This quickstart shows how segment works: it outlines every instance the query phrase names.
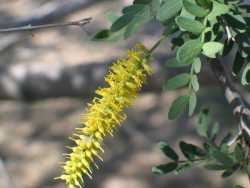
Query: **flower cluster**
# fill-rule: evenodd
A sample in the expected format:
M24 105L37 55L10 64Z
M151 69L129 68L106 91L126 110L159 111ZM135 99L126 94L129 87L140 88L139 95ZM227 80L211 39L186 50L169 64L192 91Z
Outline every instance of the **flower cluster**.
M143 84L146 80L148 75L152 74L152 67L147 63L149 62L148 51L142 44L137 44L132 50L128 51L128 56L126 59L122 59L113 64L108 74L106 75L105 80L108 86L96 90L97 97L94 98L91 104L89 104L86 113L81 116L81 123L85 126L78 128L72 138L76 145L72 148L72 152L67 155L68 160L64 165L64 174L58 178L65 181L69 188L81 187L83 183L83 176L86 175L91 178L92 170L93 165L97 166L94 161L97 158L102 159L100 155L103 151L102 144L104 137L108 135L113 135L114 129L125 120L126 116L124 113L124 109L130 106L137 95L138 91L142 88Z

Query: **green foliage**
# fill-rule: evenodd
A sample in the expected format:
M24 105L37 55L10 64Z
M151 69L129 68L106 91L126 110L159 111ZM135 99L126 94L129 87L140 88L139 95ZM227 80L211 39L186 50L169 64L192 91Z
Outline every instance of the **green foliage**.
M179 157L176 153L168 144L164 142L160 142L159 145L160 148L163 153L171 159L175 161L178 161L179 159Z
M134 15L135 14L128 13L126 13L120 17L112 24L111 29L112 32L116 32L120 30L126 26L130 23Z
M199 146L195 144L187 143L184 141L180 141L179 145L183 158L170 146L164 142L160 142L160 148L163 153L170 161L165 164L158 165L152 168L152 173L163 175L172 172L179 174L184 172L193 167L198 166L202 167L205 169L213 171L221 171L221 177L224 178L231 176L237 172L243 172L247 173L246 167L249 163L249 156L246 150L242 144L238 143L234 146L229 147L228 142L229 138L228 136L224 137L221 142L215 141L218 140L219 127L218 123L210 124L210 114L207 108L200 112L198 120L196 129L199 135L201 135L204 140L204 142ZM235 188L240 188L240 185L236 185ZM209 128L211 124L212 129Z
M225 14L229 12L229 6L226 4L215 1L212 1L212 9L208 16L207 17L208 20L211 21L216 21L218 16L224 15Z
M114 41L119 40L122 38L126 39L136 32L138 32L141 27L148 22L153 19L155 13L153 13L151 7L153 3L150 1L137 1L132 5L128 6L122 9L122 14L119 18L119 16L115 16L115 14L109 15L109 20L112 24L110 29L105 29L97 33L93 38L95 40L110 41ZM156 6L155 2L153 6Z
M195 93L191 93L189 96L189 107L188 112L189 116L192 116L193 112L194 113L197 103L197 97Z
M197 17L205 17L209 12L209 10L202 7L197 4L192 2L189 0L184 0L183 3L184 6L187 11L191 14Z
M207 109L205 109L201 111L198 118L198 123L196 124L198 124L196 129L198 134L203 137L207 138L208 137L208 133L209 117L209 110Z
M159 175L164 175L171 172L177 168L178 166L179 165L175 162L170 162L170 163L159 165L155 167L152 168L152 172Z
M208 57L212 58L216 58L217 53L218 54L222 54L223 49L224 45L222 43L216 42L208 42L204 44L202 48L203 52L203 54L207 56Z
M236 44L238 50L235 56L232 71L233 75L240 76L242 85L248 85L250 82L250 69L247 62L250 62L249 54L250 54L249 30L247 23L250 24L250 19L246 19L244 12L250 12L249 6L243 5L240 6L241 2L237 1L228 1L192 0L183 0L182 3L181 12L179 5L175 12L176 13L169 17L170 20L166 19L164 23L165 27L168 21L170 25L179 27L178 34L171 40L173 48L177 48L176 58L172 58L165 63L168 68L178 68L190 66L189 78L186 74L187 81L180 79L171 89L178 89L183 86L188 85L188 95L190 99L189 110L189 115L192 115L197 103L197 93L200 87L198 76L202 69L202 64L199 58L211 59L223 57L231 53ZM180 107L178 112L183 112L187 104L185 102L180 111ZM175 100L169 110L176 109L173 105L178 104ZM171 19L175 14L175 23L173 23ZM178 116L171 116L170 119L174 119L179 117L179 113ZM167 84L167 88L165 84L164 86L165 90L169 88L169 84ZM172 78L166 83L173 82Z
M179 62L181 61L179 61L174 57L175 58L168 59L166 62L166 67L170 68L174 68L183 67L187 66L193 63L193 61Z
M157 13L157 19L163 23L169 20L177 15L180 11L182 7L182 0L164 0L163 3L164 4L160 7L158 12Z
M189 102L189 96L181 96L177 98L172 104L169 111L168 115L169 119L173 120L179 117L181 114L185 109Z
M177 54L177 60L181 62L188 62L194 60L200 53L202 49L202 42L198 39L194 39L196 40L190 40L186 42L178 49Z
M168 80L167 83L166 83L164 88L167 90L172 90L185 86L189 83L191 78L190 75L191 74L183 73L181 74L180 74Z
M190 32L195 34L199 34L202 33L202 32L205 28L201 22L188 18L186 17L180 16L176 18L176 22L177 24L182 30Z

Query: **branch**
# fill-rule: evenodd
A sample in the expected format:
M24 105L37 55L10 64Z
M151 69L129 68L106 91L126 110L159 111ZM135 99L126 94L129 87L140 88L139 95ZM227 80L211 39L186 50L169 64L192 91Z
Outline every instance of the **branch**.
M97 2L90 0L76 0L72 1L66 0L55 0L48 2L31 12L29 16L25 18L21 18L16 21L12 22L2 23L0 24L1 28L20 27L30 25L38 25L51 23L59 20L68 15L72 13L80 10Z
M49 2L34 10L29 17L23 18L13 22L1 23L0 26L3 30L3 28L17 27L21 27L29 25L35 26L37 25L48 24L54 22L58 22L58 20L61 20L67 16L77 11L82 10L88 6L96 2L89 0L76 0L72 1L64 0L54 0ZM9 35L5 35L1 38L0 49L0 53L11 47L12 47L17 43L23 40L25 40L25 37L21 37L23 33L14 33L16 34Z
M239 132L237 137L238 138L233 141L236 141L239 137L243 136L246 142L246 143L250 144L250 110L247 104L244 100L240 94L235 88L233 85L231 80L227 74L224 67L219 60L215 60L211 62L209 62L210 66L221 85L224 91L224 94L227 101L231 106L233 110L233 113L238 120L239 118Z
M20 32L24 32L38 30L52 28L62 27L71 26L82 26L87 24L90 23L90 22L92 18L85 18L83 19L78 21L74 21L62 23L48 24L38 25L34 26L30 25L19 27L10 28L0 29L0 33L7 33Z

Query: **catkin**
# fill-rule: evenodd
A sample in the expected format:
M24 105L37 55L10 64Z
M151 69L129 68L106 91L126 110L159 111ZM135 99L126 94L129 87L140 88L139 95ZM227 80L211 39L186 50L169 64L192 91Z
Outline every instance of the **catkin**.
M107 87L100 88L95 91L97 95L88 106L85 114L81 115L80 123L84 126L76 129L76 133L72 136L72 140L75 142L75 146L71 148L71 153L67 155L67 160L63 166L64 172L59 178L65 181L68 187L69 188L75 188L84 186L84 181L83 177L86 175L91 178L93 166L98 166L94 163L97 158L102 160L101 155L104 152L102 147L103 139L108 135L113 135L114 130L127 118L124 112L124 108L131 106L139 91L147 79L148 75L152 74L153 70L149 63L149 58L147 49L141 44L137 44L132 50L128 51L128 55L127 58L119 60L111 66L110 70L105 77L105 81L107 82Z

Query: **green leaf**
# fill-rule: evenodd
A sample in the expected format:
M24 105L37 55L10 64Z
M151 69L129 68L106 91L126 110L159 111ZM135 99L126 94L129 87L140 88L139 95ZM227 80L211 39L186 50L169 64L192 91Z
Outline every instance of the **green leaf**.
M124 37L126 40L129 37L133 34L137 32L142 26L143 25L149 21L151 20L150 8L147 6L148 7L144 7L144 9L140 10L142 11L135 15L134 16L133 20L128 24L128 25L125 32Z
M235 37L238 44L239 48L240 55L244 58L248 58L249 60L250 52L250 44L249 35L245 33L240 33L235 36Z
M223 165L219 163L210 163L205 165L204 164L204 168L206 168L208 170L216 170L221 171L227 169L227 166Z
M176 57L175 57L173 58L172 58L168 60L167 59L166 66L166 67L171 68L178 68L187 66L193 63L193 61L185 62L181 62L177 61Z
M204 8L209 9L211 8L212 4L211 0L196 0L197 4Z
M192 93L189 98L189 116L192 116L195 110L197 103L197 97L195 93Z
M190 0L184 0L183 3L184 6L187 11L193 15L197 17L205 17L209 12L209 10L205 9L194 3L190 2Z
M183 74L180 74L168 80L166 84L164 85L164 89L169 90L173 90L184 86L188 84L190 80L190 74L185 73L181 73Z
M220 3L216 1L213 1L213 6L212 10L207 17L209 21L215 21L217 17L225 14L229 12L230 9L229 8L226 4Z
M230 176L237 171L240 167L240 165L239 164L235 164L234 166L233 164L233 167L224 171L222 175L223 178L229 177Z
M204 109L199 113L198 120L198 125L196 129L199 135L204 137L208 137L208 132L209 116L209 111L208 109Z
M163 153L171 159L175 161L178 161L179 158L175 151L166 143L164 142L160 142L159 145L160 148Z
M184 143L186 142L181 141L180 144L180 148L182 152L187 159L191 160L195 159L195 156L200 156L198 157L205 156L205 152L203 150L196 146L192 144Z
M157 17L158 12L160 11L161 5L161 0L153 0L152 2L152 6L155 18L156 17Z
M214 124L209 135L209 138L212 140L214 140L216 137L219 131L219 127L220 128L218 123L217 122L215 123Z
M202 48L203 52L202 53L206 56L210 58L216 58L217 53L218 54L220 54L224 51L223 50L224 45L222 43L216 42L208 42L204 44Z
M104 29L98 32L93 36L92 40L97 41L113 41L118 40L123 37L121 36L123 35L122 31L120 32L113 33L108 29ZM113 23L120 17L115 14L115 13L111 11L112 12L107 12L105 15L109 22Z
M200 58L196 58L194 61L193 65L194 71L196 74L200 73L202 65L201 62Z
M147 4L151 3L152 0L134 0L133 4Z
M195 34L200 34L205 28L201 22L184 17L180 16L176 18L176 22L179 27L184 30Z
M179 165L175 162L169 162L171 163L159 165L152 168L152 172L155 174L159 175L163 175L171 172L175 170L178 166Z
M197 75L192 75L191 82L192 87L195 92L197 92L199 89L199 83Z
M133 5L128 6L124 8L123 7L122 13L125 14L133 14L134 15L143 10L146 6L142 4L135 4Z
M179 116L185 109L189 102L189 96L181 96L177 98L172 104L169 111L168 116L170 120L173 120L179 117Z
M185 17L193 20L195 19L195 16L190 13L183 7L179 16Z
M112 32L116 32L120 30L129 24L132 20L134 16L133 14L125 14L120 17L112 24L111 29Z
M247 25L246 21L244 19L241 15L235 15L230 13L228 14L227 14L223 17L225 18L228 25L232 27L231 28L242 30L246 29Z
M243 69L241 77L241 83L243 86L248 85L249 85L250 81L250 63L246 64L246 65Z
M230 157L231 158L232 157L231 152L229 155L229 145L227 144L223 144L220 146L220 150L223 154L224 153Z
M200 53L202 48L202 42L198 39L194 39L196 40L190 40L186 42L178 49L177 54L177 61L182 62L189 62L196 58Z
M172 47L171 49L173 50L177 47L179 47L183 45L184 44L184 40L182 36L181 35L177 35L179 36L174 37L171 39Z
M184 164L179 163L178 167L175 172L177 175L181 175L179 174L183 173L194 166L196 164L192 163L188 162L190 163L182 163Z
M232 138L232 134L231 133L227 133L226 137L225 135L220 144L220 146L224 145L228 145L227 144Z
M110 37L111 33L109 29L104 29L100 31L94 35L93 40L100 40L105 39L109 37Z
M117 32L113 32L109 31L111 30L105 29L100 31L91 39L94 41L107 41L111 42L113 41L117 41L123 38L124 32L125 30L123 29Z
M241 144L238 143L235 148L234 153L236 160L241 161L245 159L245 153L243 148Z
M110 11L105 14L105 15L108 21L112 23L114 23L119 17L115 12L111 11Z
M244 10L248 13L250 13L250 5L248 4L242 4L238 6L243 10Z
M160 9L158 13L157 18L162 22L164 22L174 17L181 9L183 5L182 4L182 0L167 0L163 1L165 2Z
M163 25L166 26L163 34L163 35L167 37L172 34L173 34L178 31L178 27L174 19L171 19Z
M233 162L233 161L229 156L228 154L224 153L217 149L213 148L212 151L212 155L216 160L222 164L226 165L227 166L232 166Z

